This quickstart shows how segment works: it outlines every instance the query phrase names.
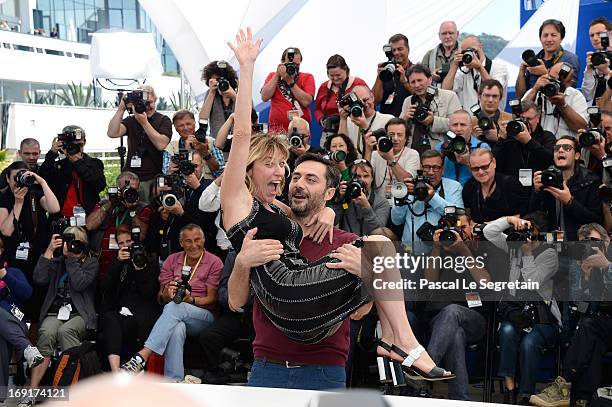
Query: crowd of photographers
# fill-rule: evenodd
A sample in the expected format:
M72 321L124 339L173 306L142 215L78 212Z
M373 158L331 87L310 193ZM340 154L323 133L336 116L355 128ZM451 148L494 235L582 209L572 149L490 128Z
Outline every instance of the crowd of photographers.
M558 20L546 20L539 29L542 51L525 50L509 112L505 112L509 74L503 63L489 60L477 36L468 36L459 44L457 26L448 20L439 27L440 45L426 53L421 63L412 63L408 37L396 33L383 48L387 61L378 64L374 86L353 75L342 55L331 55L326 64L329 79L316 89L313 75L299 71L303 56L298 48L287 48L260 91L263 101L270 101L269 123L260 123L253 111L253 132L285 132L290 149L286 187L281 198L306 221L328 206L334 210L337 229L332 247L313 245L314 231L299 248L305 257L315 260L355 236L382 234L402 243L408 252L468 257L484 250L468 243L488 241L489 262L468 268L471 281L538 281L537 300L516 298L494 304L491 314L477 293L465 293L463 300L407 301L409 321L435 361L458 375L448 386L449 398L470 399L465 347L482 342L493 314L500 326L494 335L500 351L495 373L504 379L504 403L552 406L588 404L601 379L603 353L612 350L612 306L607 290L612 286L610 244L612 189L612 56L610 20L599 18L590 23L589 32L594 51L587 53L583 72L580 58L561 47L565 26ZM64 127L39 165L41 153L37 139L23 139L18 154L21 158L3 171L0 210L2 266L0 270L0 387L7 384L10 358L23 356L31 370L30 387L42 385L53 356L94 338L106 370L142 372L156 355L164 358L163 375L176 382L185 378L184 353L187 337L196 337L204 382L224 382L229 371L236 372L238 356L229 350L237 339L252 339L256 366L261 372L255 385L317 389L344 387L357 342L373 338L377 312L370 305L356 311L335 335L312 347L287 341L247 297L236 300L235 281L265 256L279 256L278 243L258 240L249 232L239 256L235 254L220 222L220 184L231 143L238 75L226 61L214 61L203 68L202 80L210 87L197 116L183 109L170 118L157 112L155 90L148 85L122 96L106 132L110 138L128 137L123 168L113 185L107 185L102 161L87 154L85 129L74 125ZM564 374L541 393L536 392L537 371L544 352L562 347ZM588 292L589 300L575 303L559 297L554 276L563 269L579 283L569 288ZM554 249L556 243L584 240L593 243L576 256ZM447 280L453 270L429 265L423 274L433 280ZM310 125L316 121L324 129L320 147L311 143ZM294 198L308 201L305 207L293 208ZM312 174L319 165L326 169L320 179ZM429 389L416 386L417 394L427 394ZM310 366L323 368L314 378ZM35 401L25 398L20 405L31 406ZM171 141L173 125L180 139ZM582 86L575 81L582 72Z

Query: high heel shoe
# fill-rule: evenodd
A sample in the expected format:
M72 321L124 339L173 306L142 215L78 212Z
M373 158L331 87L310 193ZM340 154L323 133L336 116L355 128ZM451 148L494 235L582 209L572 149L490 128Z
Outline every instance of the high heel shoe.
M429 372L425 372L413 365L414 363L421 355L425 351L424 347L420 345L408 353L405 352L400 348L394 345L392 345L390 350L405 359L401 363L401 367L408 377L414 380L438 381L445 380L454 379L456 375L446 371L440 367L434 366Z
M391 358L387 356L377 356L377 361L380 383L383 384L391 384L396 387L406 386L406 382L402 368L398 362L391 360ZM388 352L392 352L392 345L389 344L379 339L379 346Z

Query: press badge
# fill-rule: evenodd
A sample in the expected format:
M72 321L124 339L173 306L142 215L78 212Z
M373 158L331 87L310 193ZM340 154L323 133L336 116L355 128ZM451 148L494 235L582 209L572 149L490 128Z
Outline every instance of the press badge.
M70 314L72 310L72 308L70 304L68 304L61 307L60 308L58 312L57 319L61 321L66 321L70 319Z
M466 299L468 307L469 308L473 308L482 306L482 302L480 297L478 293L476 292L472 292L470 293L466 293Z
M23 242L18 245L16 252L16 259L21 260L27 260L29 256L29 251L30 247L29 242Z
M11 314L20 321L22 321L24 314L15 304L12 304L11 309Z
M129 308L123 306L119 312L120 315L125 316L133 316L133 315Z
M73 209L73 213L75 221L74 226L85 226L86 222L86 213L84 209L80 206L76 205ZM71 226L73 226L72 221L72 217L70 220Z
M133 168L140 168L141 166L141 157L137 155L136 155L132 157L130 161L130 167Z
M109 244L108 248L111 250L118 250L119 248L118 244L116 240L116 235L114 234L110 234L109 237Z
M533 178L532 169L519 169L519 180L522 185L526 187L531 187L533 184Z
M293 118L296 117L300 118L303 114L302 110L294 109L293 110L289 110L287 113L287 116L289 121L292 121Z
M395 92L392 92L387 98L384 103L386 105L391 105L393 103L395 95Z

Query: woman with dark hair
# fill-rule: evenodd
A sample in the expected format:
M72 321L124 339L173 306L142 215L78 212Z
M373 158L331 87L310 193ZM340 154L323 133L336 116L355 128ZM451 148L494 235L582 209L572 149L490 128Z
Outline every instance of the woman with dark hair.
M357 151L351 139L346 134L335 134L327 137L324 144L324 148L331 153L338 151L342 151L346 154L346 158L340 161L332 160L337 166L341 173L341 180L346 181L350 180L349 167L358 157Z
M229 63L225 61L213 61L204 67L201 80L205 82L209 89L206 94L204 102L200 110L199 117L200 122L207 121L210 129L210 137L215 138L220 128L234 111L238 81L237 73Z
M363 79L356 77L350 75L350 70L345 60L341 55L335 54L329 58L326 65L327 73L329 80L321 84L317 92L315 100L315 117L318 123L325 127L325 119L335 115L339 117L338 106L338 101L346 94L350 93L355 86L362 85L367 85Z
M251 136L250 116L253 72L261 41L253 41L250 27L246 33L242 31L237 35L235 44L229 44L240 64L241 84L237 99L234 139L221 187L221 204L223 225L235 250L240 253L246 233L257 227L257 239L275 239L281 242L284 250L278 259L251 269L250 284L264 313L273 324L290 339L303 344L317 344L336 332L343 320L370 300L361 277L361 251L356 245L346 244L314 263L308 263L300 254L298 249L304 233L298 223L290 218L294 215L290 208L279 203L274 199L282 190L285 174L286 161L289 155L287 143L283 138L272 135ZM394 359L409 376L429 380L441 380L453 378L452 374L438 367L416 339L409 324L403 301L376 300L376 304L382 327L382 339L377 351L380 356ZM376 246L391 241L381 236L363 238ZM400 278L397 269L391 268L392 278Z

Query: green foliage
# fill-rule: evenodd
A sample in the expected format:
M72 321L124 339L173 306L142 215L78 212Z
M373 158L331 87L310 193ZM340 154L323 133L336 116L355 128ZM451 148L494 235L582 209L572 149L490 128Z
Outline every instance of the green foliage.
M5 150L0 150L0 172L10 165L13 161L9 156L8 151L4 149Z
M508 41L499 36L481 33L478 37L483 44L484 50L486 54L490 59L494 59L508 43ZM459 44L466 36L473 35L469 33L461 33L459 39Z
M104 172L107 186L115 186L116 177L121 173L120 162L118 159L102 159L104 166ZM106 190L100 192L100 198L106 197Z
M156 109L159 111L165 111L169 110L169 106L168 103L164 97L159 97L157 103Z
M67 85L67 89L62 87L59 92L56 92L57 97L59 98L63 105L70 106L89 106L93 105L92 90L92 86L85 86L81 83L77 84L72 82Z
M186 96L186 100L181 102L181 95L180 91L175 92L170 95L170 103L173 111L177 111L182 109L186 109L190 111L197 111L197 104L192 96L191 91L187 89ZM158 110L163 110L162 108Z

